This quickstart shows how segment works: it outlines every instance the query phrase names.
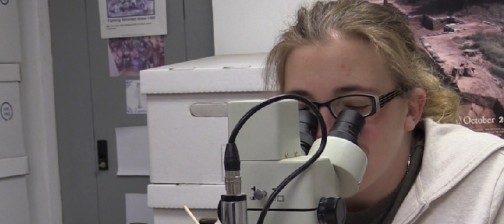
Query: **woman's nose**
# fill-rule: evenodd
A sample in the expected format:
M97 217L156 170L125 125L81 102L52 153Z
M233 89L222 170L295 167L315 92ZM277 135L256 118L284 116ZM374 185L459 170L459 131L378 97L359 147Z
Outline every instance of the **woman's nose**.
M332 129L335 122L335 118L334 117L328 108L324 106L320 108L320 112L324 120L326 126L328 134ZM316 137L317 139L322 137L322 132L320 128L320 126L317 131Z

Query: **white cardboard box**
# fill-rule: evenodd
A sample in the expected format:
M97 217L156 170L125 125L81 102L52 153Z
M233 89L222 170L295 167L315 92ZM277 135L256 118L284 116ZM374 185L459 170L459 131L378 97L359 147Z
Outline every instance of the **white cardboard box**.
M14 176L16 177L2 178L0 180L0 198L2 199L2 203L0 203L0 211L1 223L24 224L31 224L28 194L26 176Z
M267 52L272 48L280 33L280 31L286 29L294 21L297 8L302 5L307 5L315 1L313 0L218 0L212 0L214 32L214 46L216 55L238 54L244 54L262 52Z
M154 224L195 224L185 211L184 209L154 209ZM210 218L215 217L217 210L197 209L191 209L191 211L198 220L202 218ZM221 222L217 220L216 224L221 224Z
M0 146L0 178L19 175L24 175L28 173L27 160L23 141L22 120L22 115L20 107L20 91L19 87L20 83L20 72L18 64L0 64Z
M183 209L184 204L185 205L192 209L216 209L221 196L226 193L225 190L224 185L212 185L190 184L182 184L178 185L172 184L148 184L148 203L149 207L155 208L178 209Z
M20 92L19 88L20 82L20 72L19 65L15 64L0 64L0 197L3 201L9 203L0 203L0 217L2 217L2 222L9 223L30 224L27 184L25 175L28 174L28 162L24 147L22 127L22 120L20 106Z
M266 54L235 55L227 55L215 56L141 71L141 93L147 94L147 123L149 135L151 174L150 179L152 183L181 184L223 184L223 150L228 139L227 102L233 100L266 98L267 94L263 91L264 87L262 75Z
M183 223L192 223L190 218L184 209L186 205L198 219L205 218L217 218L217 207L221 195L225 193L224 185L215 185L183 184L179 185L163 184L150 184L148 187L148 206L154 209L154 224L160 224Z
M0 42L0 63L19 63L21 60L21 50L20 26L18 14L18 2L20 1L15 0L7 1L3 0L0 4L0 31L1 35Z

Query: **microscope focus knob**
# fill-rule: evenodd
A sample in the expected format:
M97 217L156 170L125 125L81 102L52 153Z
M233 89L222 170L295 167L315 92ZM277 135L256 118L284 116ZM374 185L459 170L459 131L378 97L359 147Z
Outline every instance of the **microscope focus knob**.
M267 196L267 192L263 190L259 189L255 189L253 195L254 198L258 200L260 200L266 197Z
M332 197L326 198L325 197L320 199L317 211L317 215L319 224L344 224L346 217L346 205L344 200L340 198L336 198Z

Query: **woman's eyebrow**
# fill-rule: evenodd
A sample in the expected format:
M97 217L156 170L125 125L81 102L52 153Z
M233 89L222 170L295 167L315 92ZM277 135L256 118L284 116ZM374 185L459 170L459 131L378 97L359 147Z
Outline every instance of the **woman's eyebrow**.
M334 89L333 92L336 95L342 95L351 92L363 92L374 93L378 93L378 90L374 88L359 86L361 85L348 85L350 86L345 86L340 88Z
M304 90L293 90L285 92L288 94L292 94L299 95L304 97L312 99L310 98L312 98L310 93Z
M373 88L369 88L356 85L351 85L353 86L346 86L339 88L333 89L332 93L336 96L338 96L351 92L368 92L375 93L379 91ZM299 89L295 89L295 90L286 91L285 93L287 93L299 95L304 96L309 98L313 96L308 92L309 91Z
M335 97L336 96L341 96L347 94L351 92L358 92L375 93L379 93L377 92L379 91L374 88L369 88L357 85L349 85L351 86L347 86L335 89L332 91ZM295 89L295 90L286 91L285 93L287 94L291 94L300 95L309 99L313 99L313 97L308 91L299 89Z

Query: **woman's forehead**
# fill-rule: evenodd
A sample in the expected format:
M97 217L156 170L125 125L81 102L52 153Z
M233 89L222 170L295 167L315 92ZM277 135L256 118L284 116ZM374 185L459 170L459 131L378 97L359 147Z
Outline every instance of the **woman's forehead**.
M331 41L310 45L301 46L293 50L286 61L284 83L285 90L302 87L310 87L314 85L318 86L319 88L328 87L339 89L342 91L350 91L351 88L360 89L374 89L391 88L395 85L392 79L391 74L385 61L368 42L361 39L337 38Z

